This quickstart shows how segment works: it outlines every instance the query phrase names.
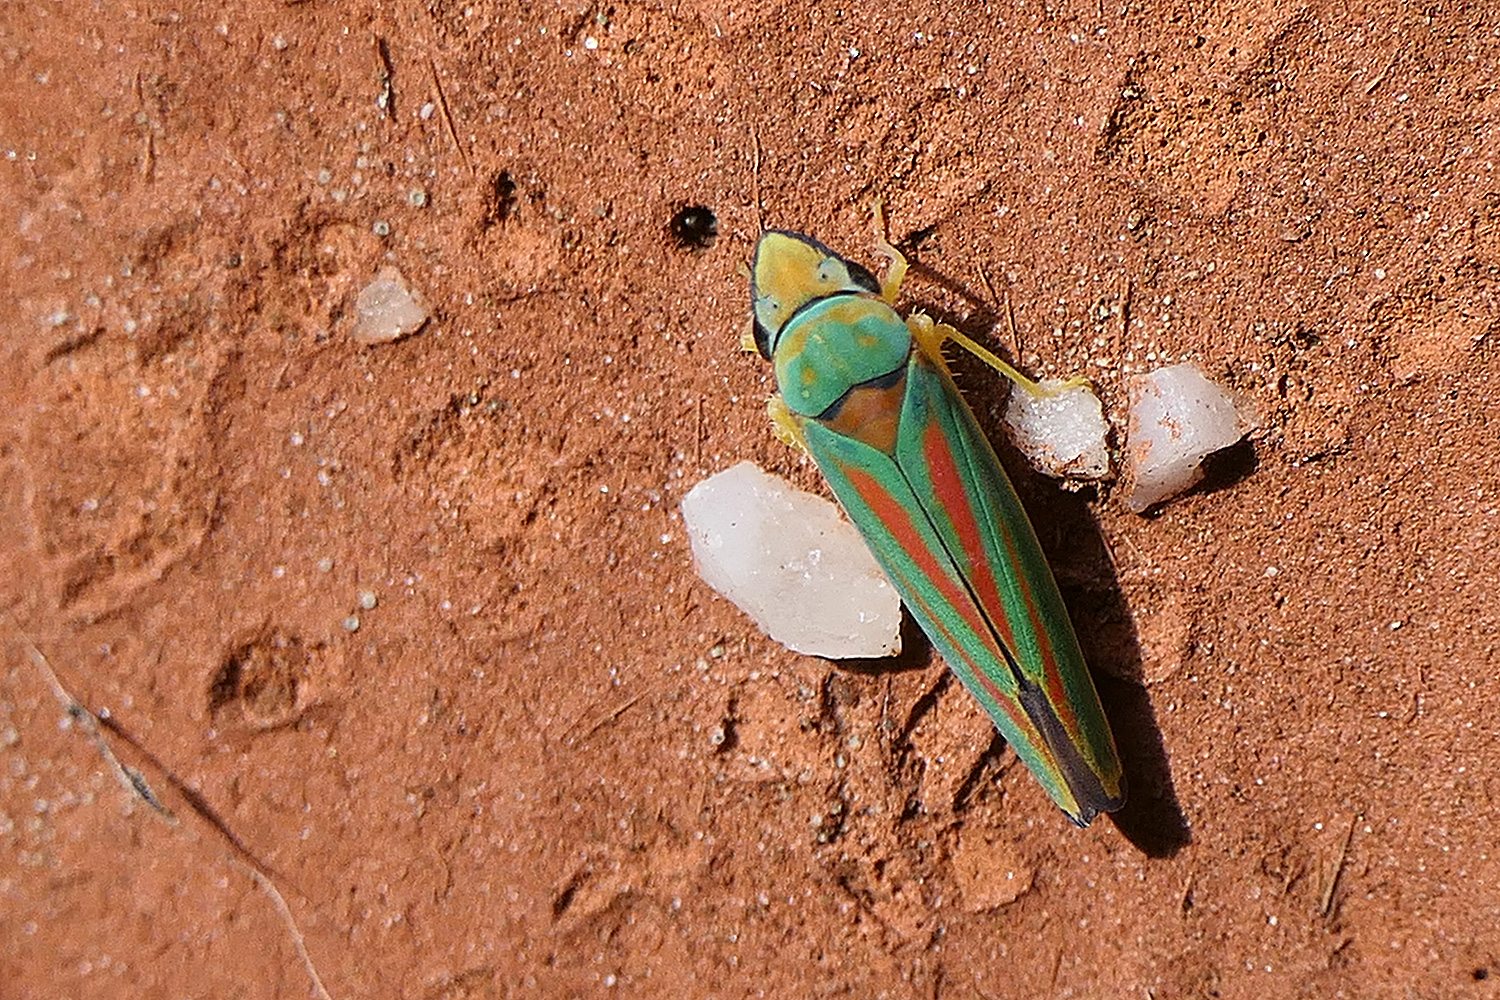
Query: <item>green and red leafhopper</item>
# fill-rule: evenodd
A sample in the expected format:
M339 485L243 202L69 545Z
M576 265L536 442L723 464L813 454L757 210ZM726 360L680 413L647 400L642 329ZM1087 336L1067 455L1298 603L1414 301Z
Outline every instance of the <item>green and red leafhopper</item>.
M883 286L870 271L804 234L772 230L758 240L751 276L755 345L773 365L779 393L769 406L778 431L810 454L920 626L1057 805L1079 826L1124 804L1125 782L1112 734L1051 570L1015 491L951 377L940 347L952 338L1033 392L1037 386L959 332L917 313L903 321L893 307L907 263L897 250L881 242L892 264Z

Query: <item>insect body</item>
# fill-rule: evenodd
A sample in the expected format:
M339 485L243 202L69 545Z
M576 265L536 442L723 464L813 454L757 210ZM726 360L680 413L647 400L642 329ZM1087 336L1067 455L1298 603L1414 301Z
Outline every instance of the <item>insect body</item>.
M870 271L798 232L766 231L758 242L751 277L756 347L773 364L780 394L769 406L779 432L808 451L921 627L1058 806L1079 826L1124 804L1125 784L1114 741L1056 584L1014 489L956 387L940 353L943 341L955 338L1021 382L1023 377L957 332L916 314L904 321L892 308L906 265L898 251L883 245L893 264L884 288Z

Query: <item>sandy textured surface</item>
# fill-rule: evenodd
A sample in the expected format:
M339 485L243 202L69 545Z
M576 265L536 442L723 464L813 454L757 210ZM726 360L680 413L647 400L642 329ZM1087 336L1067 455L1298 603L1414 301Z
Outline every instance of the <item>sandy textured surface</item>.
M0 20L0 589L5 637L0 702L0 974L7 997L309 997L315 971L331 997L1492 997L1500 987L1496 599L1499 558L1500 9L1336 2L883 4L355 5L248 0L234 5L11 3ZM1263 427L1195 492L1148 519L1127 513L1118 486L1071 494L1016 468L1087 648L1128 763L1130 807L1079 832L1057 812L917 634L900 660L838 665L785 652L695 578L676 505L693 482L748 457L817 490L818 475L769 433L766 365L737 349L748 308L743 263L762 225L800 229L873 265L868 205L878 195L915 266L905 296L1043 376L1087 374L1118 413L1129 372L1189 358L1255 404ZM357 291L393 264L434 311L421 332L363 348L350 339ZM45 658L165 813L120 786L77 715L66 718L25 636ZM1004 385L959 365L980 420L998 428ZM671 226L690 205L716 214L718 240L695 246L703 216Z

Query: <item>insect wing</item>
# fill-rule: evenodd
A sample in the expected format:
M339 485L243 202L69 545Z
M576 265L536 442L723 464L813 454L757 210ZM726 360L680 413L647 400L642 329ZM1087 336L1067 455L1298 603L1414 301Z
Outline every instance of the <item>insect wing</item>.
M1029 522L992 449L948 375L918 350L912 354L894 456L808 420L803 425L807 445L837 496L931 640L1058 805L1080 826L1123 803L1124 783L1113 740L1062 601Z

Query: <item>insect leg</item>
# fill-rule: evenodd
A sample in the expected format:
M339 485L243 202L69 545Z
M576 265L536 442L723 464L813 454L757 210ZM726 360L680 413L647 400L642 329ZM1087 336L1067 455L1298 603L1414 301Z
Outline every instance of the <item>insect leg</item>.
M950 340L1012 382L1019 388L1035 398L1054 396L1063 390L1092 384L1086 377L1077 376L1063 382L1044 385L1031 379L965 334L946 324L936 323L923 314L914 314L907 318L907 325L920 349L930 358L940 359L942 345Z
M890 264L881 286L881 295L888 304L894 306L901 286L909 266L905 256L888 241L886 234L886 222L883 210L883 201L877 198L873 206L873 215L876 232L875 250L889 259Z
M773 395L767 400L766 409L775 436L783 443L805 453L808 449L801 431L781 395Z

